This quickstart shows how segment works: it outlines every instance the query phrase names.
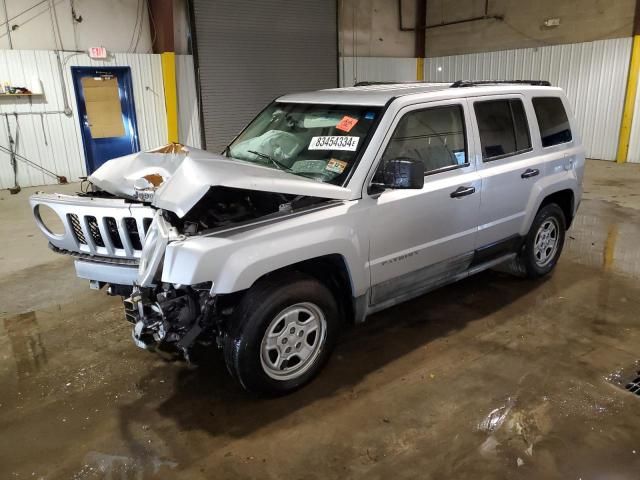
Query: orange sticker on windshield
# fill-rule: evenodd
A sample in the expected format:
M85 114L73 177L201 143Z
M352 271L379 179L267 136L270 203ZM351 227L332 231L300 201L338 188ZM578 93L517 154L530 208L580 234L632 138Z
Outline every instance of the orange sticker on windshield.
M350 132L351 129L357 124L358 120L358 119L348 116L345 115L336 126L336 128L345 132Z

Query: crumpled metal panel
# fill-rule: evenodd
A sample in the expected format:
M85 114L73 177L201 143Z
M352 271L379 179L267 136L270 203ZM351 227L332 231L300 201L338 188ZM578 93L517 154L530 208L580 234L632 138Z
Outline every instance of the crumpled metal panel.
M104 164L89 177L90 181L101 189L118 196L128 198L135 198L134 183L142 177L150 175L159 175L163 180L156 190L152 205L174 212L181 218L204 196L211 187L220 186L233 188L344 200L352 198L352 190L302 177L287 172L226 157L187 146L166 153L163 148L157 151L142 152L110 160Z

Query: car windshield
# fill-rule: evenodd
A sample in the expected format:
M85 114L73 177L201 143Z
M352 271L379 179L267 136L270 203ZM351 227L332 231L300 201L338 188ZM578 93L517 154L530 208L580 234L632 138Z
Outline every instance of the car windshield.
M339 185L344 182L352 168L364 143L380 113L380 107L286 103L274 102L258 115L223 153L229 157L270 167L320 181Z

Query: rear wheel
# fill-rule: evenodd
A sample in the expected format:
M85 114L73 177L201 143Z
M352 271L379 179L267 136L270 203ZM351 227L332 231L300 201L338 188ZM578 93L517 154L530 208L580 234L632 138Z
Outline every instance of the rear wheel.
M565 239L566 223L563 211L557 204L551 203L541 208L536 215L526 238L524 247L519 260L528 278L538 278L551 272L556 265L562 251Z
M309 276L294 271L258 282L249 290L234 313L224 345L225 360L229 371L247 391L279 395L288 393L306 384L318 373L328 358L337 338L340 323L339 310L334 297L326 286Z

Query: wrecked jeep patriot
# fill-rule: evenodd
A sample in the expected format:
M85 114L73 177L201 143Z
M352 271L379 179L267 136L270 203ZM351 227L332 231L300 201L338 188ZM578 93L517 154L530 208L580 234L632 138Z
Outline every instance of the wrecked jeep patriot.
M499 264L530 279L550 273L559 259L565 236L580 203L585 154L564 93L545 82L515 82L456 82L452 84L375 84L286 95L266 107L220 155L176 144L111 160L95 171L77 196L35 193L30 200L37 223L54 251L73 256L77 275L123 299L126 319L133 324L133 338L138 347L190 358L198 346L215 345L222 349L229 372L249 391L283 394L300 387L316 375L326 361L344 322L361 322L370 314ZM41 209L49 207L62 219L64 233L55 234L45 225Z

